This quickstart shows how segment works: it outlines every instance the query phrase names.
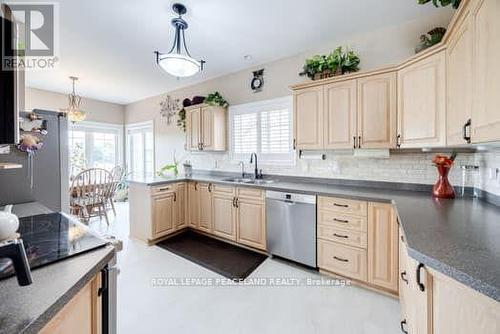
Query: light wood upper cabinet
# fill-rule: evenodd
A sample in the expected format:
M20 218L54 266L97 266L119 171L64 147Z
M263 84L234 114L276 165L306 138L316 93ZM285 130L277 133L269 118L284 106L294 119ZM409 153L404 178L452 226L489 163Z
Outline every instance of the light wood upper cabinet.
M187 150L203 151L225 151L227 148L227 141L226 137L227 131L227 109L220 107L203 104L186 108L186 134Z
M399 143L402 148L421 147L428 147L445 146L446 142L446 128L445 124L446 110L446 58L445 51L443 50L437 53L418 60L404 67L398 71L398 136L400 136Z
M208 232L212 232L212 185L209 183L199 183L199 206L200 210L199 223L198 228L203 231Z
M187 216L186 212L187 208L186 194L187 190L186 183L180 183L176 185L174 201L175 230L181 229L187 227L187 220L186 216Z
M397 110L396 97L397 79L396 72L369 76L358 79L358 110L357 115L358 148L394 148L396 145L396 116Z
M39 334L63 334L67 333L78 334L98 334L102 332L102 300L97 290L102 287L100 272L76 294L42 329Z
M328 149L349 149L354 148L354 139L357 135L357 126L356 122L357 106L357 89L356 80L351 80L329 84L324 86L324 146Z
M194 228L198 228L199 224L200 216L200 201L199 186L198 182L189 182L188 185L188 211L187 209L188 215L188 226Z
M460 20L459 20L447 47L447 145L459 145L469 143L465 138L470 136L470 129L467 128L467 124L471 117L472 110L473 84L473 71L472 67L473 59L473 31L469 14L469 10L466 10ZM464 137L464 129L466 132Z
M201 141L201 108L197 108L186 111L186 136L187 150L199 150Z
M306 150L323 149L323 135L324 131L323 124L323 86L319 86L300 90L294 92L294 148L301 150Z
M171 192L156 196L152 198L152 207L153 229L154 237L157 238L170 233L174 231L175 227L174 220L174 192Z
M394 292L398 292L398 257L399 253L398 246L398 227L393 207L391 204L375 203L369 203L368 210L368 282Z
M235 197L230 195L215 193L214 192L212 204L213 206L212 208L213 234L220 237L236 241L236 232L235 205Z
M500 67L498 63L500 56L500 2L497 0L479 0L471 4L472 8L471 17L473 28L473 62L474 78L472 120L471 138L474 143L496 141L500 140Z
M239 197L236 204L237 208L237 242L252 247L264 250L266 249L266 226L265 205L263 200Z

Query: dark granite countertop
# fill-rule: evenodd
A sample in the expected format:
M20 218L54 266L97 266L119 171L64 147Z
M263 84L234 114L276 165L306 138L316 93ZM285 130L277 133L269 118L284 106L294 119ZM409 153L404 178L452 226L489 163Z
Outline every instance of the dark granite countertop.
M38 333L72 297L88 283L115 255L115 249L111 246L107 246L65 260L32 270L33 284L23 287L19 286L15 277L8 278L0 281L0 333Z
M454 200L441 200L433 199L428 192L422 192L427 186L396 184L385 185L378 187L373 181L369 187L362 181L358 182L346 181L347 186L338 180L331 182L325 179L280 177L276 175L274 183L257 185L228 182L222 180L235 175L223 175L204 173L188 177L182 176L166 178L159 177L144 179L132 179L131 183L147 186L152 186L189 180L218 183L244 187L251 187L277 191L285 191L350 198L369 201L394 203L406 238L409 255L416 260L500 302L500 208L479 199L467 198L458 198Z

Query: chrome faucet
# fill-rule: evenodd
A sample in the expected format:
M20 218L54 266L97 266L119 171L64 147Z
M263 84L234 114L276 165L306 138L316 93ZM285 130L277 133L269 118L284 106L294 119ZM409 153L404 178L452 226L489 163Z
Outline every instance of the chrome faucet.
M258 163L257 154L255 153L253 153L251 154L250 163L254 163L253 159L255 156L255 164L254 175L255 179L261 179L262 177L262 173L260 172L259 174Z
M7 258L11 259L17 278L19 286L23 286L30 285L32 282L31 272L22 239L15 239L0 243L0 258Z
M241 168L241 177L244 178L245 178L245 168L244 163L245 162L241 161L240 160L239 165Z

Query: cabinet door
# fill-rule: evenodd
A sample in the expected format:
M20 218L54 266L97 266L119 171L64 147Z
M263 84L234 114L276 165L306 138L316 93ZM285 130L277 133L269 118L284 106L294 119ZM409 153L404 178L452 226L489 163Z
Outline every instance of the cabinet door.
M472 113L472 139L475 143L495 141L500 140L500 66L497 65L500 58L500 2L497 0L478 0L476 6L472 9L473 31L474 31L473 40L474 99Z
M186 116L186 132L187 150L199 150L201 141L201 109L193 109L187 111Z
M402 328L406 330L410 333L414 332L408 329L413 325L413 321L410 317L409 307L410 307L411 299L410 295L411 293L409 277L412 273L410 273L408 266L408 255L406 250L406 246L402 232L400 230L399 235L399 295L401 311L401 324Z
M407 260L409 275L410 292L408 297L407 310L411 322L409 327L410 333L421 334L433 334L432 327L432 299L433 289L431 276L425 267L420 268L419 263L408 256ZM417 271L420 271L420 281L417 281ZM420 283L424 287L422 292L420 287ZM441 334L443 332L433 332Z
M294 92L294 145L296 149L310 150L323 148L323 112L324 114L323 105L323 86L321 86L299 90Z
M153 227L153 238L157 238L167 234L173 232L175 228L174 221L174 192L164 194L152 197L152 205Z
M236 206L237 206L237 242L252 247L264 250L266 250L266 229L265 206L264 202L262 201L251 200L243 198L238 198Z
M398 73L398 136L400 136L400 142L402 148L446 146L446 128L445 119L446 107L445 50L420 60L402 69Z
M395 72L371 76L369 76L358 80L358 118L357 122L358 126L358 144L360 148L392 148L396 146L396 129L397 125L396 118L397 110L396 97L396 88L397 76Z
M496 334L500 333L500 303L440 273L433 271L432 274L433 287L432 296L433 302L432 306L433 314L433 333L438 334L468 334L472 333L491 334Z
M201 141L203 150L213 150L214 128L214 109L211 107L203 107L201 110Z
M395 215L394 210L391 204L374 203L369 203L368 216L368 281L373 284L394 292L398 292L398 228Z
M206 232L212 232L212 196L211 189L212 185L207 183L199 183L199 191L200 205L199 203L200 210L199 225L199 229Z
M200 207L199 184L196 182L190 182L188 185L188 200L187 204L188 208L188 225L193 228L198 228L199 223L200 211Z
M473 61L472 32L468 10L462 19L458 24L454 33L448 45L447 52L447 145L458 145L467 143L463 131L466 124L471 117L472 105L472 90L473 86L472 63Z
M175 221L175 226L176 230L181 229L187 227L186 210L186 183L180 183L176 185L176 189L174 201L175 203L174 211Z
M39 334L62 334L66 333L79 334L88 334L101 333L102 322L101 311L101 306L102 300L98 291L102 286L100 272L76 294L42 329Z
M234 202L235 198L233 196L221 195L217 193L213 195L212 202L213 203L212 210L213 232L214 235L236 241L236 226L235 211Z
M325 148L330 149L347 149L354 148L354 137L357 136L356 120L357 106L357 87L356 80L352 80L326 85L324 88L325 101L324 102L324 138Z

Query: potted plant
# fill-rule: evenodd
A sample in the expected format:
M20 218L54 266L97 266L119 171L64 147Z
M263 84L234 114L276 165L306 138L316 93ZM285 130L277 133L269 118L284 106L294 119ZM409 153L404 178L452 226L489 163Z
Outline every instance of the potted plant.
M218 93L220 92L215 92L210 94L205 98L204 103L205 103L212 106L219 106L224 108L228 106L229 105L227 101Z
M118 202L125 202L128 198L128 193L129 187L128 178L131 174L132 173L128 173L126 169L125 169L116 187L116 191L114 196L114 200Z
M415 50L416 53L420 52L432 46L437 44L441 41L444 36L446 32L446 28L440 27L436 27L430 31L426 34L420 36L420 42L417 46Z
M438 6L445 7L451 4L453 8L458 9L460 5L461 1L462 0L417 0L417 3L420 4L426 4L432 1L432 2L435 7L440 7Z

